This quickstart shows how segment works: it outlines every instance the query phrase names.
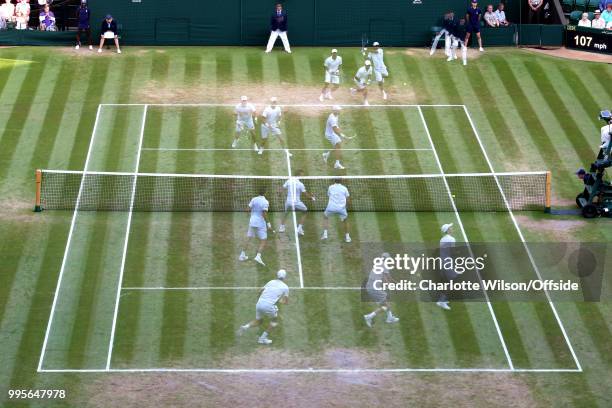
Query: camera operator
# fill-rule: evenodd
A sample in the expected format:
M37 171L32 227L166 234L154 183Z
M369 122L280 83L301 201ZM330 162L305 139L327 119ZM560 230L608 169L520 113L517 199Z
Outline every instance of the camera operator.
M608 122L601 129L601 143L599 152L597 157L597 161L603 159L610 145L612 134L612 116L609 111L605 112L602 112L601 117Z

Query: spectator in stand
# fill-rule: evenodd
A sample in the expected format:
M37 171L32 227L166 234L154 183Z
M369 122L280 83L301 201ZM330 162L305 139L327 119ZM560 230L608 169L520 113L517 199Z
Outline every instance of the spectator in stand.
M287 53L291 53L291 51L287 35L287 13L284 11L281 3L277 3L275 11L272 15L270 21L270 31L271 31L268 43L266 49L266 54L271 52L278 37L280 36L285 50Z
M607 30L611 30L612 32L612 21L611 21L607 23L606 28Z
M496 28L499 27L499 21L498 21L494 11L493 10L493 4L492 6L491 4L487 6L487 10L484 15L484 19L488 26Z
M18 30L28 30L28 22L30 19L30 4L24 0L17 0L17 4L15 7L15 22L18 23L14 26Z
M579 20L578 25L578 26L583 27L591 27L591 22L588 17L589 17L589 14L586 12L582 14L582 18Z
M90 51L93 49L92 44L91 34L90 19L90 11L87 5L87 0L81 0L81 2L77 12L78 28L76 37L77 43L75 49L79 49L81 45L81 37L82 33L86 33L89 47Z
M601 11L599 10L595 10L593 19L591 22L591 27L595 29L605 29L606 25L605 21L601 17Z
M507 20L506 18L505 11L504 12L505 7L504 3L499 3L495 12L495 14L497 21L498 21L500 26L509 26L510 24Z
M612 4L612 0L602 0L599 2L598 9L601 10L605 10L608 4Z
M0 6L0 20L2 20L2 25L3 23L6 28L6 23L13 22L15 21L15 5L11 4L11 0L5 0L5 3Z
M541 24L541 15L542 7L544 3L544 0L527 0L529 8L528 21L529 24Z
M470 37L472 33L475 33L477 37L479 46L479 51L483 52L485 50L482 46L482 40L480 32L480 21L482 14L482 10L478 8L478 4L477 0L471 0L471 5L468 9L466 13L467 32L464 43L466 47L468 46Z
M45 4L42 11L40 11L39 16L39 23L40 21L39 29L42 31L57 31L55 23L55 17L48 4Z
M117 25L113 18L110 14L107 14L101 25L101 38L98 53L101 53L106 39L113 39L116 46L117 53L121 54L121 51L119 45Z
M611 21L612 23L612 3L608 3L606 6L606 10L604 10L601 14L601 18L606 22L606 28Z

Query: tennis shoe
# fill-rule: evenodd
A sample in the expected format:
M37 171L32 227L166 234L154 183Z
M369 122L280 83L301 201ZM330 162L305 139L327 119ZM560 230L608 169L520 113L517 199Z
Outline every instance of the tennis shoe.
M447 302L438 301L437 303L436 301L436 305L444 309L445 310L451 310L451 308Z
M245 325L243 325L237 330L236 334L239 336L241 336L247 331L248 327Z
M265 266L265 264L262 259L261 256L262 255L257 255L254 259L255 261L263 266Z
M239 261L244 261L248 260L248 256L243 252L239 255Z
M373 318L366 314L366 315L363 316L365 321L366 325L371 328L373 327Z
M399 318L394 316L390 316L389 318L388 316L385 322L390 324L399 322Z
M322 156L325 163L329 162L328 161L329 155L330 157L330 152L325 152L327 153L323 153Z
M261 336L258 340L258 343L264 345L270 345L272 342L273 341L267 338L261 338Z

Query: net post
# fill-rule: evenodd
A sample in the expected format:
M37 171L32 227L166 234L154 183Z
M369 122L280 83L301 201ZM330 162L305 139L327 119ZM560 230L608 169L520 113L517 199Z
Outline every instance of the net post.
M34 212L40 212L42 211L41 202L41 192L42 176L42 172L39 168L36 171L36 186L35 201L35 205Z
M551 188L552 176L551 171L547 171L546 174L546 188L545 213L550 213L551 211Z

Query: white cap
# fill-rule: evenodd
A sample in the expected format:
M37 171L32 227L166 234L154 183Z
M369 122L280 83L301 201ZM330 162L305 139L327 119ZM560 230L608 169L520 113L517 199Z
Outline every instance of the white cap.
M374 41L373 46L377 47L375 46L380 46L380 43L379 42L375 42Z
M338 112L342 110L342 109L339 105L335 105L332 107L332 111L334 111Z
M337 53L338 51L338 50L334 48L334 49L331 50L331 53Z
M365 60L365 64L366 66L370 66L371 64L370 60Z
M248 97L244 95L240 97L240 100L243 101L247 101L248 99Z
M277 102L278 98L277 100L277 97L274 97L274 96L270 98L270 102Z
M285 279L287 274L286 270L282 269L280 269L277 273L277 278L281 280L283 280Z
M446 224L442 225L441 230L442 233L446 234L448 231L453 225L453 223L449 223L451 224Z

